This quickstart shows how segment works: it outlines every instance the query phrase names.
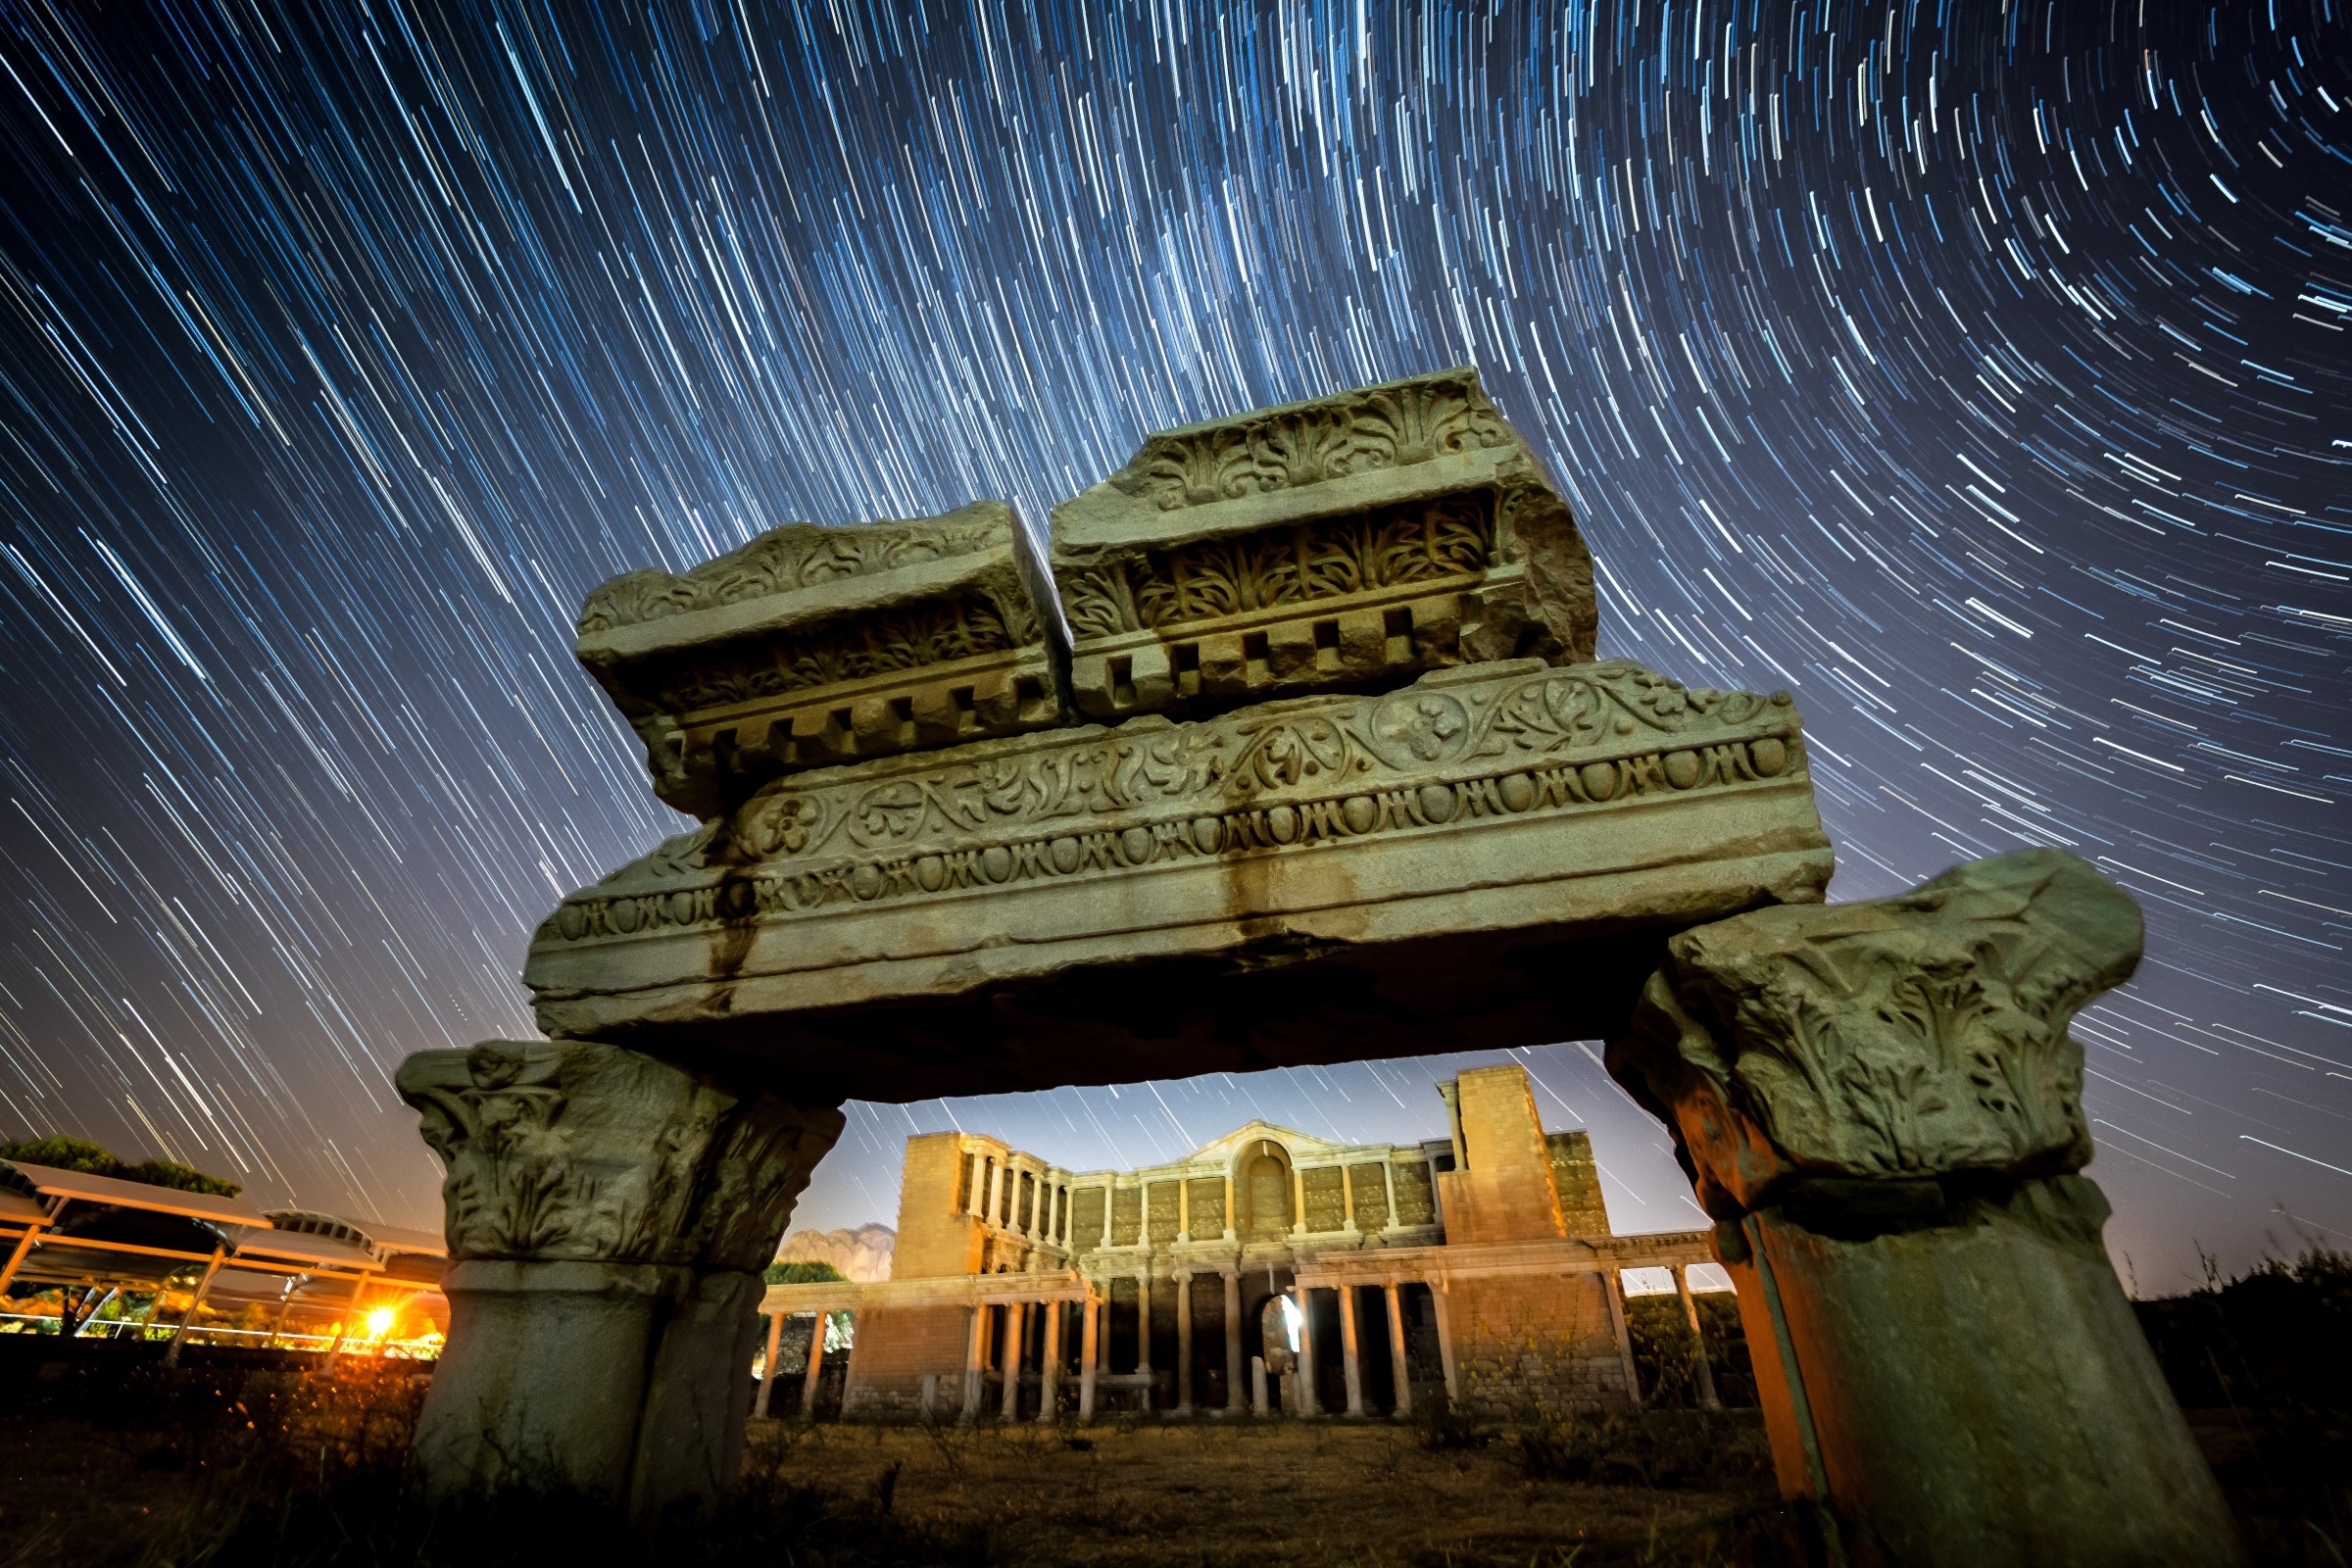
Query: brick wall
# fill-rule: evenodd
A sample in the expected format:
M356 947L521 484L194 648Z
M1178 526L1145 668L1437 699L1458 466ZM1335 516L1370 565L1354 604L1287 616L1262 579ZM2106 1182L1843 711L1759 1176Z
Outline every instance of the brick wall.
M1569 1235L1583 1237L1612 1234L1589 1133L1584 1131L1549 1133L1545 1140L1563 1223Z
M907 1140L892 1277L902 1279L949 1277L971 1273L979 1269L982 1232L978 1221L964 1212L956 1196L965 1183L960 1169L970 1164L958 1134L917 1136Z
M1537 1407L1561 1414L1626 1407L1630 1399L1601 1278L1595 1274L1529 1279L1466 1279L1453 1282L1446 1302L1461 1405L1489 1420L1515 1418Z
M940 1381L940 1415L951 1416L960 1409L963 1368L969 1334L969 1309L961 1306L871 1307L858 1315L843 1415L917 1414L923 1375L938 1374Z

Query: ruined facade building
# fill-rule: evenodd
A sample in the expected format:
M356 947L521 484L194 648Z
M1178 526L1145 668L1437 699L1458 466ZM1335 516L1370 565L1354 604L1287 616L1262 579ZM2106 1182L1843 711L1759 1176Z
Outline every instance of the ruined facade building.
M1413 1146L1345 1146L1254 1121L1171 1163L1125 1172L1068 1172L983 1135L946 1132L907 1141L893 1279L878 1284L792 1284L767 1291L771 1347L787 1314L851 1311L857 1325L837 1406L843 1415L1093 1416L1099 1408L1305 1415L1405 1413L1440 1389L1463 1408L1507 1415L1536 1402L1562 1409L1627 1407L1639 1396L1618 1271L1669 1267L1688 1307L1687 1265L1710 1260L1705 1233L1612 1236L1588 1133L1544 1132L1523 1068L1473 1069L1442 1085L1446 1135Z

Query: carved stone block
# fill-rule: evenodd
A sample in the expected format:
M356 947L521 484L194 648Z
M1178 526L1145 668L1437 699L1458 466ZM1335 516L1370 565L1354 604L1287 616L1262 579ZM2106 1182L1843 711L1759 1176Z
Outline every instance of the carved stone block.
M1053 511L1052 571L1072 635L1072 701L1098 719L1155 711L1207 711L1281 694L1399 684L1435 667L1533 654L1568 663L1592 658L1595 617L1592 564L1570 514L1526 445L1484 395L1474 369L1464 368L1152 434L1121 471Z
M445 1232L452 1259L591 1260L753 1271L765 1267L808 1174L838 1133L839 1113L793 1106L766 1095L742 1097L667 1062L602 1045L561 1040L546 1042L486 1042L467 1051L424 1052L406 1058L396 1074L396 1090L421 1113L421 1134L444 1163Z
M981 501L940 517L841 527L789 523L681 575L647 569L612 579L589 597L578 624L577 655L644 740L657 796L674 808L705 819L722 813L767 780L796 769L1054 726L1063 719L1041 605L1043 576L1009 506Z
M795 774L769 785L736 810L565 900L535 936L524 976L550 1032L776 1061L790 1081L859 1099L1139 1078L1426 1052L1433 1029L1464 1049L1614 1030L1672 929L1776 900L1818 898L1832 865L1812 799L1797 712L1787 697L1690 690L1623 662L1558 668L1531 660L1438 671L1388 695L1293 698L1188 724L1153 716Z
M837 1108L794 1106L766 1094L741 1094L682 1067L602 1044L557 1042L489 1042L466 1052L426 1052L406 1059L395 1078L399 1093L422 1113L421 1133L444 1162L451 1335L419 1418L415 1450L426 1489L440 1496L517 1486L564 1488L629 1500L648 1519L674 1500L708 1498L738 1473L760 1280L811 1170L843 1126Z
M1824 1188L1882 1204L1903 1201L1904 1184L1963 1173L2021 1175L2072 1172L2089 1160L2091 1145L2081 1107L2082 1054L2066 1029L2077 1008L2131 976L2142 950L2138 906L2082 859L2047 849L1967 863L1894 900L1808 908L1768 909L1685 932L1673 940L1629 1033L1610 1047L1613 1071L1676 1131L1703 1203L1721 1219L1764 1205L1788 1181L1886 1183L1880 1190Z

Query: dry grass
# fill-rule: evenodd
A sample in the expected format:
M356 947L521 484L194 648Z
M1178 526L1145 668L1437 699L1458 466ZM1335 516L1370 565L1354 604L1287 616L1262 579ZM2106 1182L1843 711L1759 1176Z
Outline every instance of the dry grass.
M1457 1565L1754 1560L1734 1545L1772 1529L1773 1487L1753 1462L1727 1485L1660 1489L1531 1479L1518 1445L1508 1438L1481 1446L1429 1450L1409 1428L1389 1423L1127 1423L1087 1429L755 1426L753 1472L813 1487L843 1506L877 1498L888 1476L894 1512L902 1522L950 1535L986 1533L1000 1561L1042 1564ZM1762 1435L1747 1418L1730 1417L1758 1452Z
M1649 1468L1592 1468L1615 1485L1542 1478L1514 1434L1474 1434L1489 1441L1433 1447L1434 1431L1388 1423L1112 1422L1095 1428L816 1426L755 1422L744 1485L707 1519L673 1519L648 1539L586 1498L511 1496L490 1509L432 1512L406 1488L405 1446L421 1387L408 1369L351 1365L338 1374L103 1366L93 1358L61 1377L0 1387L0 1568L192 1568L198 1564L486 1568L494 1564L767 1561L810 1568L896 1564L1486 1564L1712 1563L1776 1559L1780 1527L1754 1418L1659 1411L1638 1445ZM1594 1429L1581 1440L1603 1459L1629 1443ZM1714 1473L1697 1474L1690 1455L1708 1455Z

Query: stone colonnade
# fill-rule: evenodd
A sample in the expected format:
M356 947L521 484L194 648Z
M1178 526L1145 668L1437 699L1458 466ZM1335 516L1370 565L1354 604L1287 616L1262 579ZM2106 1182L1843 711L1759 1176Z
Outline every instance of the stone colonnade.
M1704 1232L1677 1235L1616 1238L1605 1248L1582 1242L1476 1245L1383 1252L1319 1254L1298 1270L1293 1294L1301 1317L1302 1414L1323 1415L1317 1373L1320 1362L1312 1335L1312 1293L1329 1289L1336 1297L1346 1415L1367 1415L1365 1357L1380 1350L1361 1344L1358 1292L1377 1290L1383 1295L1395 1414L1411 1411L1410 1378L1400 1293L1405 1286L1422 1285L1430 1291L1446 1399L1459 1402L1464 1391L1451 1306L1456 1281L1498 1280L1532 1294L1559 1289L1568 1278L1597 1276L1604 1292L1618 1367L1627 1400L1639 1406L1643 1399L1628 1326L1622 1276L1627 1268L1667 1268L1697 1345L1696 1374L1702 1407L1721 1408L1687 1270L1692 1263L1713 1261Z

